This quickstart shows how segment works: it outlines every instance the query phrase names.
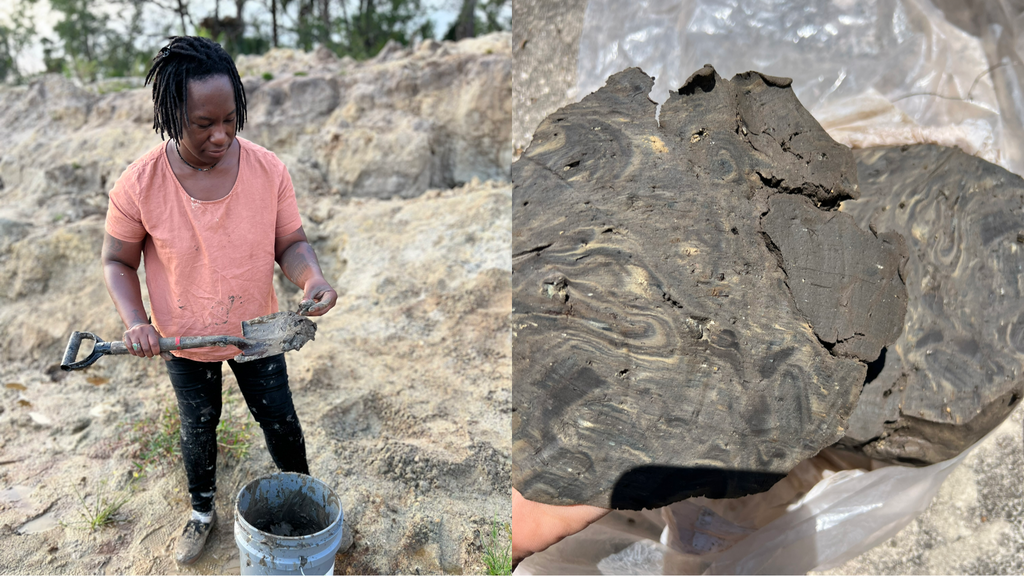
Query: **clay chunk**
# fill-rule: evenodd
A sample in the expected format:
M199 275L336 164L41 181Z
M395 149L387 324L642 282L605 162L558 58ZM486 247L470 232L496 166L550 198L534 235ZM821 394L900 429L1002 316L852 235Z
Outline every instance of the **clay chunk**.
M647 98L654 80L635 67L611 76L604 88L550 115L537 129L531 145L513 167L513 485L529 500L562 505L583 503L621 509L651 508L694 496L736 497L767 490L797 463L840 439L864 382L868 364L893 343L903 324L906 295L899 272L907 257L898 234L876 236L836 209L840 202L856 197L856 167L849 149L832 141L794 96L787 80L749 71L726 82L709 65L692 76L655 117L656 105Z
M909 303L902 335L874 365L841 445L890 462L925 466L957 455L1005 420L1024 394L1024 303L1021 280L1024 267L1024 179L995 165L952 148L927 145L856 150L861 198L843 203L842 212L851 214L863 228L903 235L910 255L905 270Z

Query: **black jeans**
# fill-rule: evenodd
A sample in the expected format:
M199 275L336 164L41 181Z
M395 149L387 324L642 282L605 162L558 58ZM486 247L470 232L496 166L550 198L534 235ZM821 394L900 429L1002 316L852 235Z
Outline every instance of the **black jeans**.
M222 399L221 392L222 362L199 362L181 358L175 358L165 363L176 395L181 423L181 448L193 510L206 513L212 510L216 488L217 426L221 415ZM228 360L250 412L262 428L270 455L281 471L309 474L303 435L293 404L289 388L284 354L243 363Z

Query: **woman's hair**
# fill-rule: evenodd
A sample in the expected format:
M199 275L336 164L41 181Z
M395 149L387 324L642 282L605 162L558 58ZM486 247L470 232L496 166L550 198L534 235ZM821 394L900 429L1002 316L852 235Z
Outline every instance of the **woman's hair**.
M233 61L228 53L216 42L202 37L171 37L169 44L161 49L154 59L145 81L153 83L154 127L163 139L165 133L176 142L180 142L183 127L187 121L187 86L190 81L199 80L222 74L228 77L233 87L236 111L236 131L242 131L246 117L246 102L245 91Z

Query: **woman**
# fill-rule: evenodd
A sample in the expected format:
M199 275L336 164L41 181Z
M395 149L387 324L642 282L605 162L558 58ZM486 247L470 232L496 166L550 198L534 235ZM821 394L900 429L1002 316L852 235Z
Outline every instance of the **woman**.
M111 190L102 257L106 286L125 325L124 342L132 354L144 358L159 354L160 336L241 335L241 322L278 311L273 282L275 260L289 279L304 291L301 313L312 316L322 315L333 307L338 295L324 278L315 255L303 231L290 178L284 165L273 153L236 136L247 118L245 93L232 59L219 45L205 38L176 37L156 55L145 82L153 81L154 129L170 137L128 167ZM284 354L239 365L230 359L240 352L234 347L182 350L164 356L181 418L181 448L193 508L177 545L176 561L187 565L199 558L214 521L216 431L221 409L221 366L227 359L251 413L262 428L270 454L279 470L308 473L303 435L290 397ZM144 254L152 323L143 306L137 269Z

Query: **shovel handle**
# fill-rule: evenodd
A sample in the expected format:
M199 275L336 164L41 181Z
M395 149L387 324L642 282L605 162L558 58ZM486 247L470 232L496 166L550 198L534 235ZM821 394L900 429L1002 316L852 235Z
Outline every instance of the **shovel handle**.
M192 337L167 337L159 339L160 347L160 352L214 346L223 347L233 345L242 349L246 348L249 344L244 338L229 336L194 336ZM109 354L120 355L128 354L128 350L123 341L109 342Z
M104 354L127 355L128 350L123 341L106 342L94 334L87 332L74 331L71 335L60 366L62 370L68 371L86 368L94 363ZM169 337L160 339L160 352L167 352L176 350L215 346L223 347L233 345L244 351L253 347L253 343L240 337L230 336L196 336L192 337ZM83 340L91 340L95 342L92 353L86 358L80 361L76 361Z
M105 353L104 350L107 344L101 339L91 333L87 332L74 331L71 336L60 366L62 370L67 371L84 368L92 364L101 356ZM81 361L76 361L82 340L92 340L96 343L92 353L89 357Z

